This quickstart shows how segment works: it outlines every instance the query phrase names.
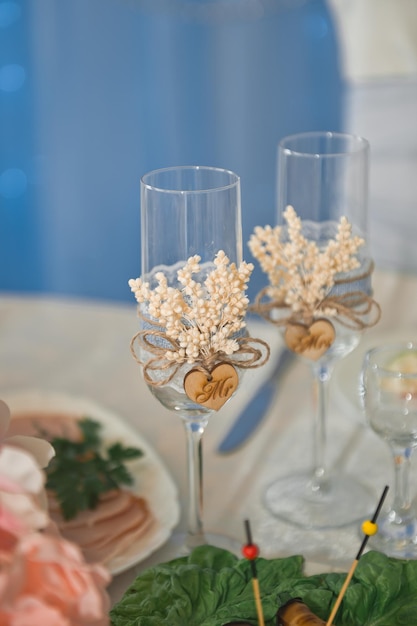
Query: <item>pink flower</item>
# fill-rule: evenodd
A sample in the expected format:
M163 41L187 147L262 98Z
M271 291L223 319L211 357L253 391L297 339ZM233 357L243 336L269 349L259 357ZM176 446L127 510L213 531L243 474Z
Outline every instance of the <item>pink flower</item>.
M39 624L43 626L108 626L109 598L105 590L112 577L103 566L87 564L78 546L63 539L54 529L45 506L46 501L44 487L46 477L41 468L47 464L54 453L49 443L33 437L5 437L11 415L6 404L0 401L0 626L33 626Z
M0 449L3 442L25 450L31 454L36 460L40 468L46 467L55 453L53 448L50 443L40 438L27 436L17 435L6 438L6 436L11 417L10 410L7 404L0 399Z
M86 564L77 546L65 540L40 533L32 533L21 538L14 552L14 558L7 564L0 566L0 623L4 626L25 626L35 624L46 626L108 626L109 599L105 589L110 580L110 575L103 566Z
M17 436L5 438L10 421L10 410L6 403L0 400L0 552L6 543L10 545L10 533L16 537L24 531L46 528L50 523L49 517L47 513L47 501L44 487L45 481L45 475L41 468L46 466L54 455L54 451L51 445L42 439L33 437ZM11 514L21 521L13 524L14 530L11 526Z
M0 623L5 626L30 626L40 624L43 626L71 626L71 622L56 609L48 606L36 598L30 597L23 597L17 601L15 607L11 610L4 611L0 609Z
M9 556L13 551L20 536L23 536L27 531L27 525L10 511L5 507L0 504L0 569L3 560L9 558Z
M31 455L12 446L3 445L0 449L0 552L6 549L10 549L10 540L12 535L16 539L23 534L36 530L46 528L50 522L48 514L41 506L45 476Z

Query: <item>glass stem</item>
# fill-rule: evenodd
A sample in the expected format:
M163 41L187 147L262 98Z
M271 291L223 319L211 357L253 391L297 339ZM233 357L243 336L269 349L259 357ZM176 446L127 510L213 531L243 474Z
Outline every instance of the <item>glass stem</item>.
M313 473L311 485L313 491L316 492L323 490L327 482L327 474L325 458L326 446L326 428L327 416L328 394L328 385L331 377L332 369L328 363L313 364L314 386L313 391L314 395L315 419L313 437Z
M193 421L184 419L187 441L187 460L188 482L188 512L186 546L190 550L199 545L203 545L205 541L203 525L203 469L202 446L202 438L207 424L207 420Z
M392 510L395 515L394 522L398 524L407 524L414 516L411 510L410 481L411 458L412 452L412 448L400 449L393 447L394 471L394 497L392 505Z

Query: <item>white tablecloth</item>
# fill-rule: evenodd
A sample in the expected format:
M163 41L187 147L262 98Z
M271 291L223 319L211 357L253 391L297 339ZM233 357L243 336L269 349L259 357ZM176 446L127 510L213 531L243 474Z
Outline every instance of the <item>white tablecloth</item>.
M137 329L136 306L111 305L82 301L6 296L0 295L0 395L6 391L33 388L62 392L92 398L120 415L140 432L162 457L179 488L181 504L185 509L185 439L180 419L163 408L152 396L142 381L139 368L130 354L129 341ZM273 407L258 430L242 449L224 457L216 453L216 446L227 431L238 411L272 367L272 360L264 368L246 373L244 387L209 423L204 440L205 479L204 490L206 528L244 541L243 519L249 517L255 539L265 557L302 552L311 561L324 563L329 567L347 566L353 558L359 543L358 528L354 526L334 531L303 531L274 518L263 506L262 499L265 488L276 476L307 467L311 456L311 403L308 391L310 379L309 369L299 361L295 363L278 390ZM391 481L392 469L389 451L379 439L363 425L363 418L353 404L345 399L336 383L331 389L331 412L328 424L328 460L361 477L375 492L377 499L384 484ZM417 338L417 276L378 271L375 276L375 297L382 304L383 316L380 325L366 332L366 342L380 339L400 329L412 337ZM112 599L116 601L136 573L168 555L166 545L136 568L115 578L110 588ZM252 330L272 339L273 355L278 351L279 341L270 327L256 324ZM185 518L182 514L179 528L185 528Z

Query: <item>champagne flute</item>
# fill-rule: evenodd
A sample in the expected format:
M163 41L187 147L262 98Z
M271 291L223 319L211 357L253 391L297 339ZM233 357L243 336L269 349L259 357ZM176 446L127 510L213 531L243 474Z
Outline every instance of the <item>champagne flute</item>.
M265 266L271 284L281 289L281 301L268 307L269 317L282 330L287 346L310 366L313 377L314 420L312 469L277 479L265 491L265 505L274 515L304 528L322 528L343 526L362 518L374 500L370 491L355 478L327 467L326 458L326 428L328 417L328 388L335 363L348 354L358 345L363 329L379 318L379 306L371 299L371 283L372 263L366 246L369 145L365 139L347 134L324 132L311 132L286 137L280 142L278 150L278 225L275 230L281 229L281 239L289 246L284 256ZM295 275L299 285L286 288L286 277ZM315 247L315 256L308 258L311 245ZM251 250L256 254L259 247L252 245ZM337 250L332 256L331 245ZM342 243L347 238L350 243Z
M188 528L181 552L186 553L196 546L207 543L233 549L231 540L205 533L203 526L202 438L210 416L228 400L237 388L244 367L251 366L245 358L258 363L256 352L246 352L246 332L243 321L248 299L243 293L250 274L249 265L242 262L242 245L240 187L240 178L231 171L212 167L182 166L148 172L141 180L141 241L142 277L128 282L134 292L140 288L153 290L153 296L138 298L141 329L138 335L139 358L148 388L163 406L179 415L185 428L187 440L188 490ZM210 288L224 290L208 293L204 286L216 267L214 259L219 257L220 250L235 267L235 278L221 277ZM207 307L211 306L214 295L224 303L220 308L222 319L218 328L212 328L219 310L212 310L208 319ZM190 313L184 312L192 302L204 318L190 318ZM182 336L173 339L172 331L182 331ZM200 340L205 335L208 343L201 348ZM166 360L167 350L174 360ZM239 351L233 352L236 346L235 341L239 343Z
M370 547L398 558L417 558L417 515L416 504L412 501L410 485L410 475L412 455L417 445L417 343L413 342L385 345L371 349L365 354L361 376L361 395L366 416L369 425L377 435L387 442L392 454L394 471L393 501L387 509L380 514L378 524L378 533L369 540Z

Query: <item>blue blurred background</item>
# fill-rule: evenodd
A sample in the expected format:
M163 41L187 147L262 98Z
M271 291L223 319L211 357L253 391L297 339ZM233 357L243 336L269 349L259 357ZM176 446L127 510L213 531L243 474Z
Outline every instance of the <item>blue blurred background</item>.
M0 0L0 291L58 294L116 301L133 301L126 280L140 275L139 178L151 169L173 165L208 165L230 168L241 176L245 259L251 260L246 243L255 225L275 222L276 149L279 139L288 134L309 130L343 130L345 117L345 87L341 72L338 39L330 10L324 0L70 0ZM258 290L262 276L254 273L250 296Z

